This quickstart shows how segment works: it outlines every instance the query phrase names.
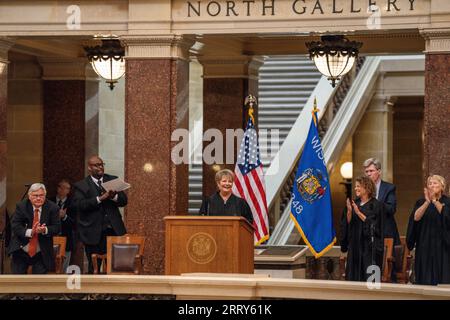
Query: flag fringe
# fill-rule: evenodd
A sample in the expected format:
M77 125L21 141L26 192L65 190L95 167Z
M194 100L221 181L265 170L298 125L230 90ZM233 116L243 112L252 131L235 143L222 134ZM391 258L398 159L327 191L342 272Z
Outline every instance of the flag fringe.
M324 255L325 253L331 249L336 242L336 237L334 237L330 244L321 251L318 254L311 244L302 229L294 215L290 211L290 217L291 219L294 223L297 229L300 233L303 239L315 257L317 259Z

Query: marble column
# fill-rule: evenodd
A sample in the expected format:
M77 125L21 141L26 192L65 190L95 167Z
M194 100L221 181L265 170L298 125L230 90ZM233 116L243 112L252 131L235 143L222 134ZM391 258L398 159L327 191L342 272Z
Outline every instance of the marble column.
M43 176L49 195L54 195L56 191L56 185L60 179L65 178L72 182L80 181L86 174L85 168L86 158L93 154L98 154L98 79L85 58L38 58L43 70L44 129L44 143Z
M353 163L354 177L364 174L362 165L365 160L372 157L376 158L381 162L382 170L382 179L391 182L393 181L393 106L395 102L395 98L376 93L373 97L353 136Z
M7 184L6 186L7 179L7 100L8 68L8 52L13 43L11 40L0 38L0 232L2 232L4 228L5 219Z
M148 274L164 274L164 217L170 215L186 215L188 206L188 163L176 164L171 160L171 150L179 142L170 140L175 129L188 129L189 73L188 50L193 43L177 36L127 37L122 38L127 47L125 98L125 178L132 186L128 193L128 205L125 211L126 228L129 233L146 236L146 245L144 255L144 272Z
M199 58L199 62L203 65L204 72L203 93L203 132L212 132L211 129L216 129L221 136L221 140L204 141L203 144L204 153L203 158L203 195L208 196L216 191L215 175L218 170L226 168L234 171L237 150L239 149L239 141L235 138L232 148L227 149L227 145L231 145L230 141L227 141L226 132L227 129L244 129L247 116L247 111L244 107L244 101L246 96L250 92L249 87L255 88L256 86L250 84L249 77L249 66L251 59L245 55L238 57L203 57ZM204 157L211 154L212 143L216 143L219 147L222 141L223 149L217 148L213 162ZM256 91L251 94L257 95Z
M424 121L424 178L431 174L437 174L443 176L447 182L447 186L450 181L450 116L450 29L445 30L426 30L422 32L426 42L425 81L425 98Z

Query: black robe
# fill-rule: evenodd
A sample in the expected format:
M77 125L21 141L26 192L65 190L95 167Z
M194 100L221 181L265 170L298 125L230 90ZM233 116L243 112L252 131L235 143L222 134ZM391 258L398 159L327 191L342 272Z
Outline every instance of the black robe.
M248 220L250 224L253 224L253 216L250 208L247 202L243 199L232 194L225 203L218 191L211 196L204 199L201 206L199 212L201 215L218 216L243 216Z
M410 251L415 247L415 284L434 285L441 283L450 283L449 245L448 241L450 229L448 228L450 199L443 195L439 201L444 204L441 214L431 202L420 221L414 221L414 215L416 211L425 202L425 198L417 201L410 215L407 233L407 245Z
M346 268L346 280L355 281L366 281L371 274L367 272L367 268L373 264L373 259L375 263L381 270L383 257L383 220L384 215L383 210L383 204L374 198L371 198L368 202L361 206L361 202L359 198L355 202L358 206L360 210L366 217L364 223L357 215L353 209L351 222L347 224L346 212L346 208L341 222L341 252L347 252L348 250ZM372 232L374 237L372 242Z

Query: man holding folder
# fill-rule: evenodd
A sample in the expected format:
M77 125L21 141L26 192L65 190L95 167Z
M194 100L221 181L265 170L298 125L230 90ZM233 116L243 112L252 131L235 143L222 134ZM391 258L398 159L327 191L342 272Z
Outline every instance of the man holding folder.
M127 232L118 207L124 207L127 203L127 196L123 191L117 192L116 190L106 187L109 182L118 178L115 176L109 175L104 173L104 162L99 156L91 156L88 161L88 171L90 175L78 182L74 184L74 189L73 204L79 214L78 229L81 241L85 244L85 250L89 265L88 269L88 273L93 274L93 268L91 255L94 253L101 254L106 253L106 236L121 236ZM105 187L102 186L105 182Z

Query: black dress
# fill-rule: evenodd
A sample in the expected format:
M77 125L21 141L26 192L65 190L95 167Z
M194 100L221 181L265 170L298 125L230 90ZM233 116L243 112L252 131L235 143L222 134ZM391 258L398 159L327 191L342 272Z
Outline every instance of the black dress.
M450 198L443 196L438 200L444 204L441 214L431 202L420 221L414 221L414 215L416 211L425 202L425 198L417 201L410 215L407 233L407 244L410 251L415 247L415 284L436 285L439 283L450 283L450 259L449 255L450 241L450 212L449 214Z
M354 210L352 210L352 219L348 224L345 211L341 223L341 252L348 252L346 268L346 280L355 281L366 281L372 273L367 273L367 268L375 263L381 270L383 255L383 204L374 198L371 198L368 202L361 206L361 200L357 199L355 202L358 206L360 210L367 218L364 222L357 216Z
M247 202L243 199L232 194L231 195L226 202L223 199L217 191L216 193L211 196L204 199L202 203L201 207L199 211L200 215L219 216L243 216L248 220L250 224L253 224L253 216L250 208Z

